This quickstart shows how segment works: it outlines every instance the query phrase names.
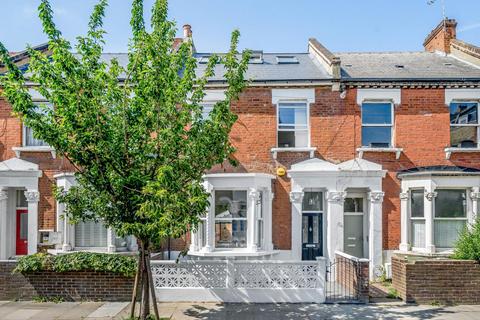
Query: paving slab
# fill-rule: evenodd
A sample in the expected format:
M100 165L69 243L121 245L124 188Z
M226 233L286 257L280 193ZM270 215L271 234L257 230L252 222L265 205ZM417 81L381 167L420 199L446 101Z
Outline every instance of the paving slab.
M123 309L127 307L129 304L128 302L106 302L101 306L87 316L87 319L96 318L104 318L113 317L120 313Z

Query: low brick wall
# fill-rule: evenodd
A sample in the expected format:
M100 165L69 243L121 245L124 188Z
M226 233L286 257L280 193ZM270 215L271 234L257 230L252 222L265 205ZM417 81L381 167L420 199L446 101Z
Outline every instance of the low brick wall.
M12 270L15 268L16 262L8 261L0 261L0 300L30 300L35 297L45 297L56 298L60 297L66 301L130 301L133 287L134 279L129 277L109 273L88 271L59 273L51 272L41 272L23 275L21 274L12 274Z
M441 303L442 304L480 304L480 264L476 261L467 260L435 259L420 258L412 256L398 256L392 256L392 285L398 291L401 298L407 302L415 302L421 304Z
M359 259L336 253L335 258L335 275L336 281L344 287L355 296L357 296L359 301L364 302L369 302L369 263L367 259Z

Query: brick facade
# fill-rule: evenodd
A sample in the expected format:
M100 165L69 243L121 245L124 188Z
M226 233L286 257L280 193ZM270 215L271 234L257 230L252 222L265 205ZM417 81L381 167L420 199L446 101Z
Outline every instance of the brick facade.
M112 274L100 272L88 272L90 271L57 273L51 272L40 272L26 275L18 274L12 274L12 271L15 267L16 263L11 261L0 261L0 300L30 300L37 297L48 298L60 298L66 301L130 301L134 282L133 278Z
M416 257L410 257L408 261L402 256L394 256L392 259L392 281L393 286L399 293L401 298L407 302L415 302L421 304L441 303L444 304L476 304L480 303L480 264L476 261L465 260L435 259L424 258L419 260L412 260Z
M444 101L444 89L402 89L402 103L395 107L395 136L396 146L405 150L397 161L393 154L375 153L365 153L364 158L382 165L388 172L383 181L383 189L385 196L383 207L383 246L385 250L397 249L400 242L400 183L396 176L397 171L418 166L437 165L450 165L480 168L480 154L473 153L453 154L450 160L446 160L444 148L450 144L449 110ZM288 170L292 164L309 158L308 153L280 153L275 161L270 151L276 144L276 110L271 97L271 88L248 88L231 108L240 116L231 133L231 140L237 150L234 156L239 162L239 167L233 168L227 164L212 169L212 172L261 172L275 174L276 167L283 167ZM312 146L317 147L315 156L336 163L356 157L355 149L361 146L361 124L360 107L356 103L356 89L349 89L344 100L340 98L340 93L327 88L315 88L316 100L310 107L311 135ZM61 158L53 159L50 153L22 152L21 158L40 165L43 175L39 180L40 197L39 210L39 229L55 229L56 207L51 186L55 184L54 174L71 171L73 167L65 160ZM275 195L273 206L273 242L276 249L290 250L291 228L291 205L289 199L290 179L284 176L276 178L273 188ZM0 100L0 128L1 161L15 156L10 147L21 146L21 123L11 115L11 108L4 100ZM180 250L186 247L185 241L172 241L171 250Z

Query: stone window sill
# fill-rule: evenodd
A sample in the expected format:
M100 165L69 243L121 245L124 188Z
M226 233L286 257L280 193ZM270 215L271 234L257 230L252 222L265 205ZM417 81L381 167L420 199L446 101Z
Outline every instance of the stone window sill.
M452 153L480 153L480 148L465 148L451 147L447 147L449 148L445 148L446 158L446 159L450 159Z
M280 152L309 152L310 154L310 158L313 158L315 152L317 148L313 147L294 147L290 148L272 148L271 150L274 159L277 159L277 154Z
M56 158L56 150L49 146L25 146L23 147L12 147L12 149L15 153L17 158L19 158L22 152L50 152L52 156L52 158Z
M391 147L387 148L379 148L365 147L356 148L359 155L359 158L363 158L363 154L366 152L370 152L389 153L395 153L395 156L397 160L399 159L402 152L403 152L403 148L395 148Z

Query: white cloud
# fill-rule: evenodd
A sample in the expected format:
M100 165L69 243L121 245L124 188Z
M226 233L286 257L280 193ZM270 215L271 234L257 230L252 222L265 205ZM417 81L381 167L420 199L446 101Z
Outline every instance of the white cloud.
M458 32L461 32L468 31L480 28L480 22L476 23L474 23L469 25L463 26L464 27L458 29Z

